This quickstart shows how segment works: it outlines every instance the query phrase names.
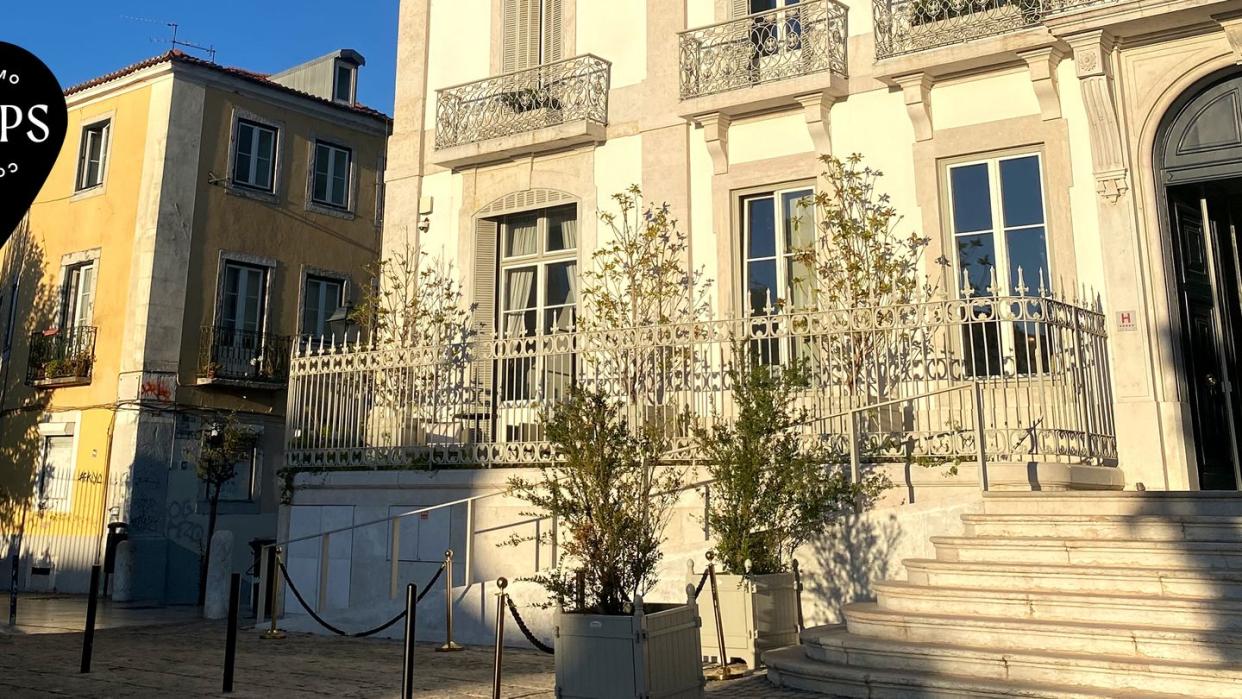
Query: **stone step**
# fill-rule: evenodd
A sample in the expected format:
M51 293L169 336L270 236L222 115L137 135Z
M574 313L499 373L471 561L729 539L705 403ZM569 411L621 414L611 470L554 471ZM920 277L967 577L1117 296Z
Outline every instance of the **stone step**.
M1242 571L1242 544L1229 542L1180 542L1104 539L1075 539L1044 537L1030 538L1008 537L930 537L939 560L958 561L1047 563L1065 565L1200 568Z
M914 614L884 609L873 603L858 603L845 606L845 616L850 634L869 638L924 643L951 642L956 645L1020 652L1045 653L1049 652L1108 655L1142 661L1155 659L1180 663L1203 664L1235 664L1242 659L1242 636L1226 633L1143 625L1120 625L980 616L957 614Z
M1110 692L1094 692L1065 684L1031 684L968 677L940 672L897 672L897 670L858 668L812 661L799 646L764 653L764 660L768 666L768 681L780 687L787 687L839 697L866 699L980 699L1101 699L1118 695ZM1129 694L1125 697L1136 699L1173 699L1175 694Z
M1190 599L1153 595L1087 594L1072 592L1044 592L1031 590L928 587L901 581L886 581L874 585L879 608L905 613L934 614L950 609L958 610L965 614L1048 621L1071 621L1121 625L1157 623L1171 627L1207 629L1242 633L1242 601Z
M842 665L832 665L809 658L801 647L790 647L764 653L768 680L779 686L821 693L836 697L847 697L863 699L978 699L1099 699L1118 696L1113 692L1092 690L1061 684L1039 684L992 680L950 674L945 667L933 672L902 672L885 669L858 668ZM1180 695L1143 692L1127 692L1126 699L1174 699Z
M967 536L1038 537L1112 539L1138 539L1162 541L1242 541L1242 516L1190 516L1116 515L1074 515L1028 514L1010 515L988 514L964 514L962 518Z
M955 675L992 681L1001 681L1032 685L1059 684L1079 687L1081 691L1109 692L1128 697L1140 692L1236 699L1242 680L1242 671L1217 664L1180 663L1148 658L1141 659L1095 653L1035 652L869 638L851 634L842 626L812 628L803 634L803 646L808 658L828 664L827 674L842 666L882 673L892 672L936 674L951 671Z
M920 585L947 587L1094 593L1110 595L1152 595L1182 598L1242 600L1242 571L1157 567L1075 566L1043 564L947 561L931 559L909 559L904 561L909 582Z
M1242 515L1242 493L1234 491L1082 491L1037 492L999 492L984 494L984 513L1007 515L1033 514L1072 515L1124 515L1221 516L1229 517Z

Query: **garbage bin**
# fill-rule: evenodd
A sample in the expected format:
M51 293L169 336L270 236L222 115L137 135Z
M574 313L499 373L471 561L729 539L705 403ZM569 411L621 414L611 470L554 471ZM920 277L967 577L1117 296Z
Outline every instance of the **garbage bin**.
M251 615L257 615L259 596L261 592L265 595L264 609L271 609L272 599L270 586L266 590L260 591L261 582L260 574L263 569L261 561L265 551L267 559L266 564L269 574L277 574L275 567L275 547L270 545L275 544L275 539L267 538L257 538L251 540L249 544L252 551L252 564L250 570L252 592L250 598L250 605Z

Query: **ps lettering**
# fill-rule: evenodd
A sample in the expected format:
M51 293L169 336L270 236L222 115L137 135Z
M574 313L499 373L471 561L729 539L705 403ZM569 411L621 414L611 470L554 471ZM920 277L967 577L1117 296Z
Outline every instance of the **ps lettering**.
M33 105L24 112L18 105L0 105L0 143L8 143L11 138L25 137L32 143L42 143L48 139L50 132L45 121L48 113L48 105L44 104ZM18 129L24 125L24 131Z

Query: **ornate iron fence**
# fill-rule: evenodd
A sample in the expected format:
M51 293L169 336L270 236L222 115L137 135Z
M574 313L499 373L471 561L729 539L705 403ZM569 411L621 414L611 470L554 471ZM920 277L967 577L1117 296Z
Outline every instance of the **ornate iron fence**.
M611 63L601 58L588 54L452 87L437 89L436 147L446 148L529 131L576 120L585 120L602 125L607 125Z
M219 326L202 326L200 335L198 376L203 379L246 381L277 384L284 384L289 378L289 361L292 351L292 337L252 331L245 331Z
M759 13L680 33L680 96L686 99L829 70L842 76L847 76L848 8L834 0L814 0L800 4Z
M797 313L598 332L570 332L512 338L475 338L454 346L422 348L322 345L299 349L292 362L287 431L287 460L294 467L535 464L553 458L540 426L542 412L576 384L603 391L625 406L630 423L660 428L676 458L694 458L692 429L735 420L728 368L742 358L778 367L800 364L809 382L797 399L809 419L803 435L847 454L843 438L851 429L841 412L903 398L918 398L864 413L854 428L870 460L969 459L977 453L975 404L957 394L926 395L965 382L979 382L984 393L982 424L988 458L1111 463L1116 456L1104 315L1084 304L1039 296L989 296L887 308Z
M1046 16L1124 0L873 0L874 32L877 59L881 59L1010 32L1040 24Z
M92 375L97 328L92 326L80 326L47 333L37 332L30 335L30 350L27 368L26 383L34 386L67 385L89 383Z

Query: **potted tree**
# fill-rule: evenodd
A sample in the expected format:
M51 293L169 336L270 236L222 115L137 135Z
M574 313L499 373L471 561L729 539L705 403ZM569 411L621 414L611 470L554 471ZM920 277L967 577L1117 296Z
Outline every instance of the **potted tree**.
M651 430L634 431L626 421L621 403L597 391L575 387L565 401L552 406L542 424L559 460L540 467L538 478L511 478L510 491L538 509L534 516L553 516L564 531L554 567L529 578L549 590L548 606L556 605L556 696L602 699L644 697L697 697L702 695L698 612L691 593L687 600L657 605L642 599L655 583L664 529L680 488L680 473L656 464L663 443Z
M748 344L738 343L734 349L735 362L727 369L736 419L693 430L710 480L711 497L704 517L715 538L717 559L725 574L716 576L726 657L717 659L723 664L739 658L755 669L763 651L798 643L797 585L790 568L796 548L814 536L821 536L828 520L870 503L886 484L882 476L871 473L852 483L848 470L829 465L843 463L842 455L809 433L807 412L796 404L809 383L797 363L780 367L760 363ZM700 615L704 618L701 641L706 656L719 655L719 639L710 595L699 595Z

